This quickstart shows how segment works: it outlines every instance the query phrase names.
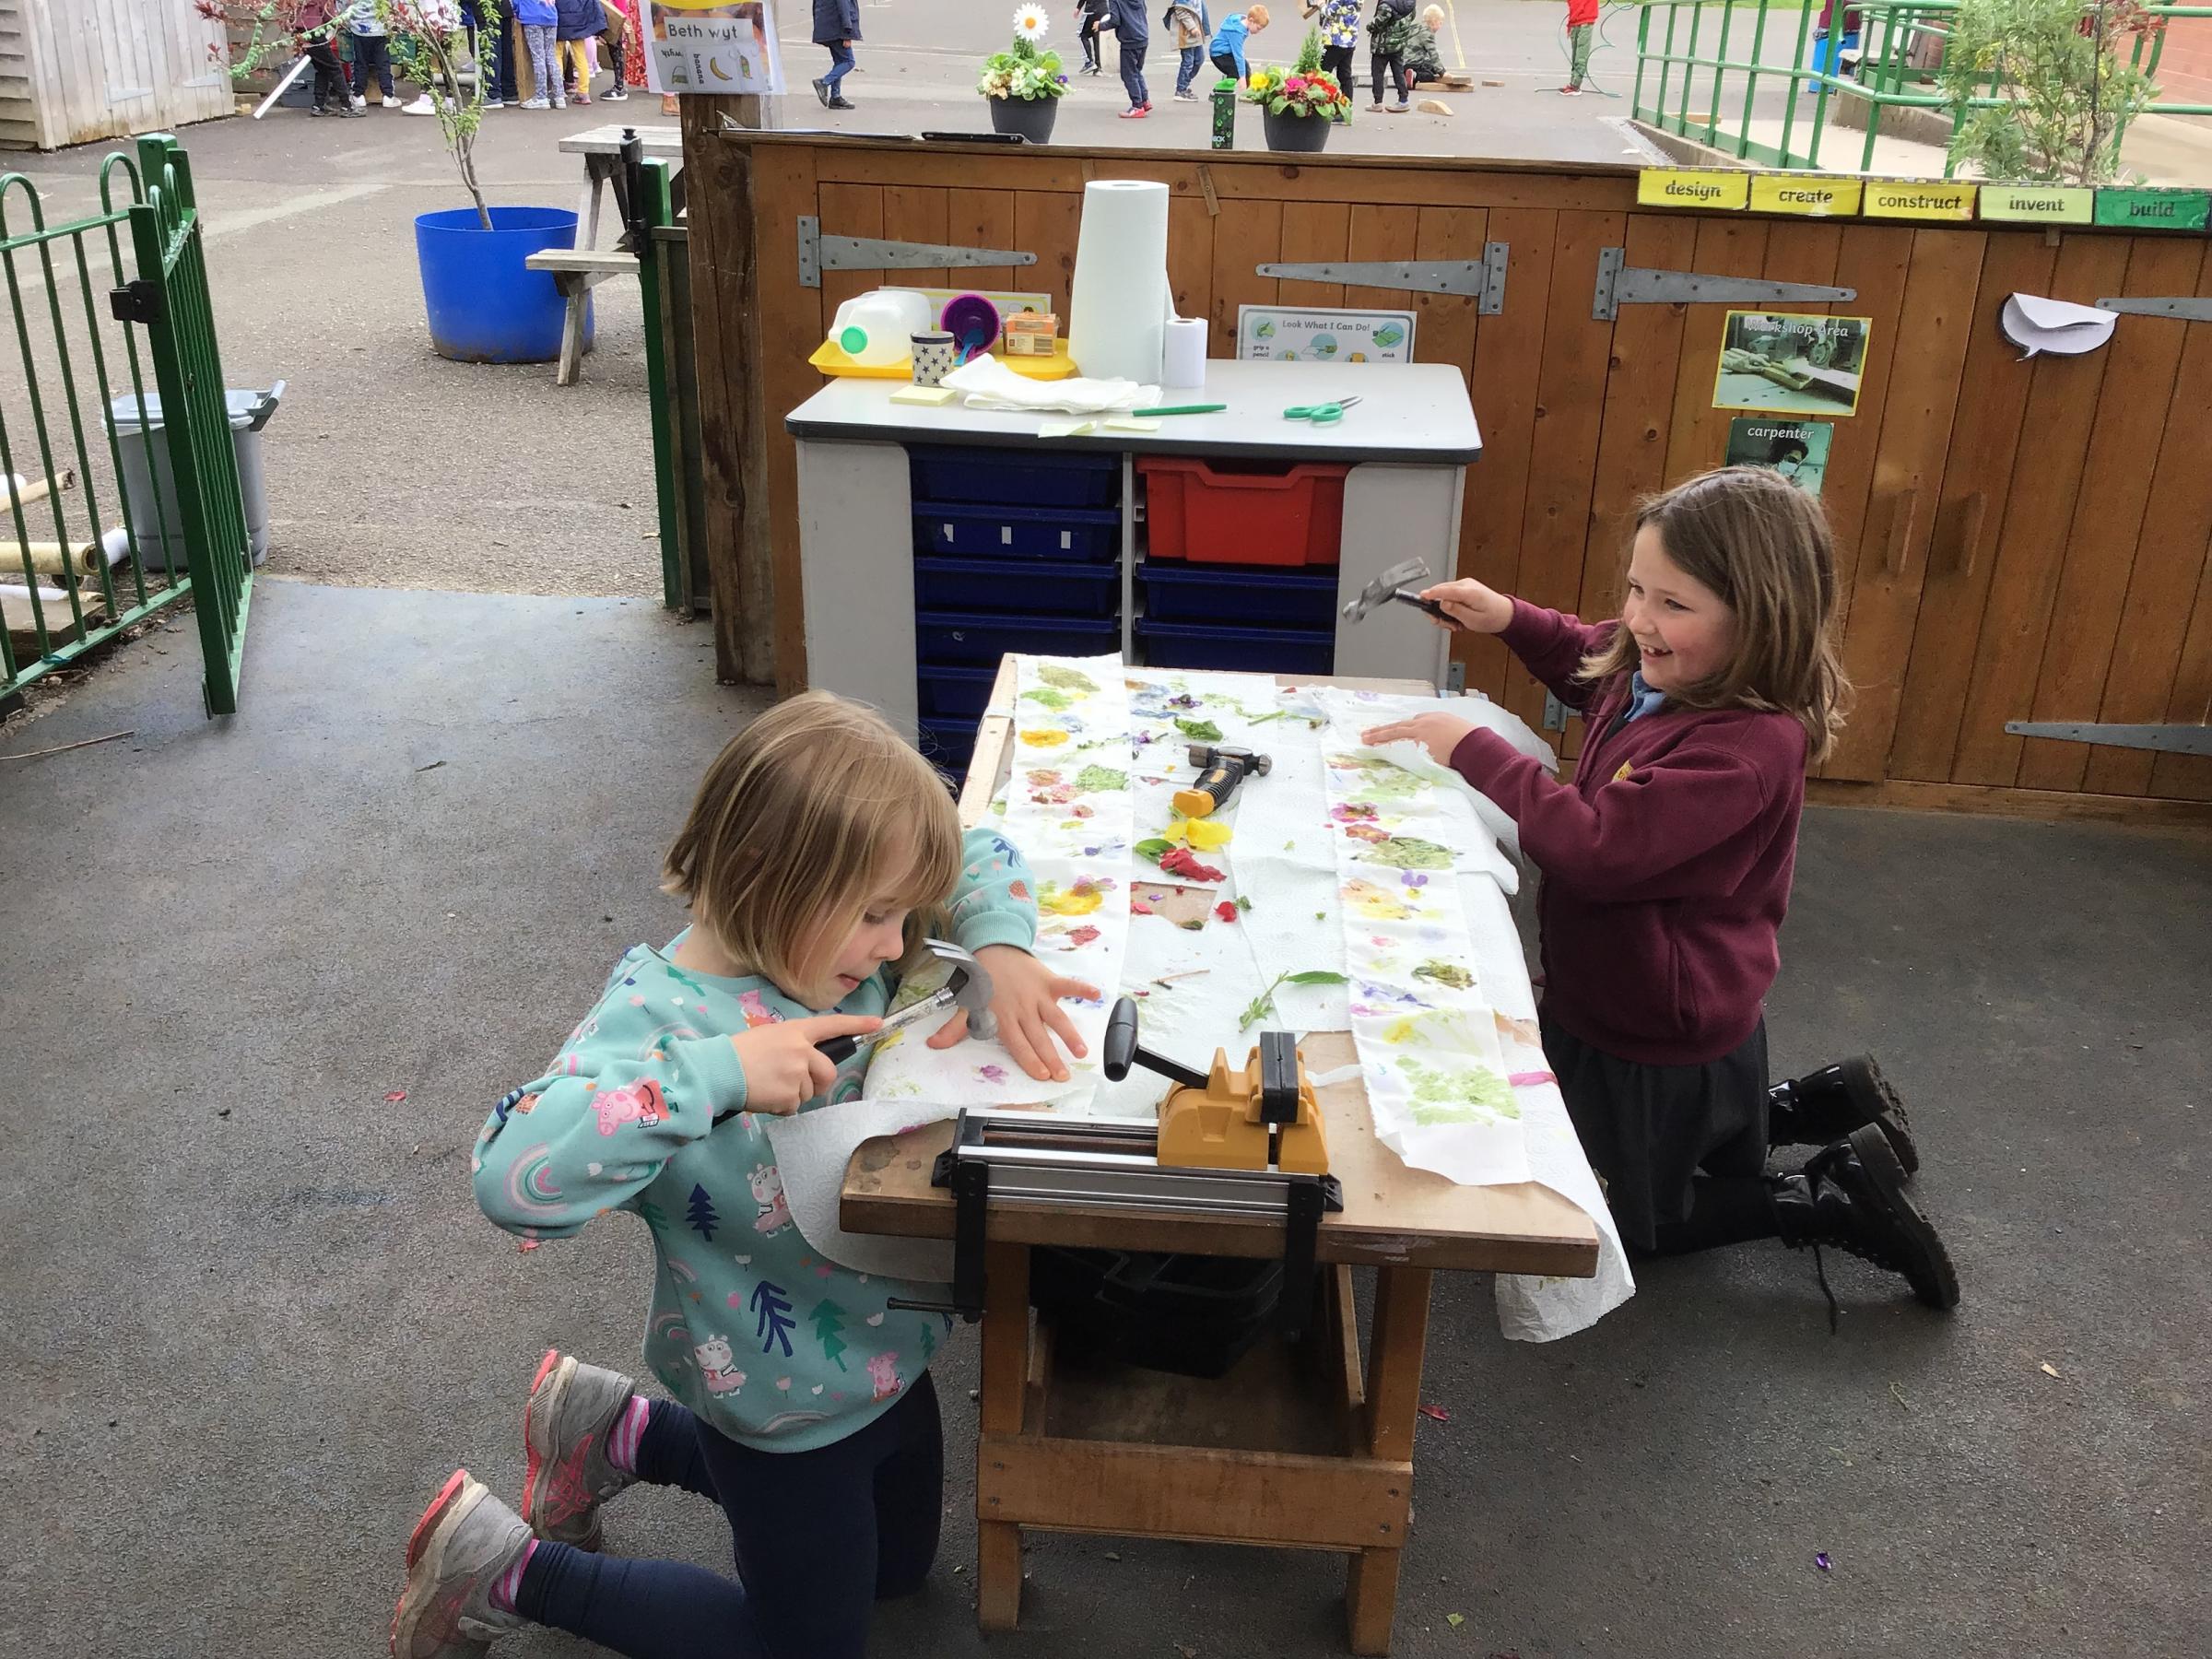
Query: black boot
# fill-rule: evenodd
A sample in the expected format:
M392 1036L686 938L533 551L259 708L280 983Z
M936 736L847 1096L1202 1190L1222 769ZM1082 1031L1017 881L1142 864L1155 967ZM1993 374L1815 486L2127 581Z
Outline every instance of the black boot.
M1905 1108L1871 1055L1858 1055L1793 1080L1775 1085L1769 1091L1769 1146L1830 1145L1869 1123L1880 1128L1907 1176L1916 1172L1921 1162Z
M1830 1245L1906 1277L1924 1304L1944 1311L1954 1307L1960 1297L1957 1276L1943 1241L1903 1189L1903 1171L1879 1127L1867 1124L1813 1156L1800 1175L1780 1178L1772 1194L1783 1241L1793 1247ZM1836 1304L1830 1292L1832 1328Z

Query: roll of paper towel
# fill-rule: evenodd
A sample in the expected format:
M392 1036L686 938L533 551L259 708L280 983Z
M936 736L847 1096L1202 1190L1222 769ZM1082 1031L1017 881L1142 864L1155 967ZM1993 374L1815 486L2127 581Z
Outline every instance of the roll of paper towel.
M1165 325L1173 312L1165 263L1171 192L1164 182L1142 180L1093 181L1086 185L1076 264L1071 288L1068 348L1081 374L1093 379L1124 379L1143 384L1161 383Z
M1175 388L1198 388L1205 384L1208 324L1205 319L1170 319L1165 325L1162 384Z

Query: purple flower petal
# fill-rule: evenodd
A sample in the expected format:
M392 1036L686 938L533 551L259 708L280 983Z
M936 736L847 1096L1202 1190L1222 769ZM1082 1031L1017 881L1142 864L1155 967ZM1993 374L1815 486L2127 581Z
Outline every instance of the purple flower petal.
M1822 1571L1830 1571L1831 1564L1830 1557L1824 1552L1816 1554L1815 1564Z

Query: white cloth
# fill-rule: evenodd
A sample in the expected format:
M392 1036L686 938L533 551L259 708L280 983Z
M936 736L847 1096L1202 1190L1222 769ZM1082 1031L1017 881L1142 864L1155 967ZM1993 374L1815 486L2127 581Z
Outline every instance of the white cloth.
M1158 403L1159 388L1125 380L1098 380L1077 377L1048 382L1023 377L987 353L947 373L940 383L960 394L967 406L981 409L1065 413L1077 415L1112 414Z

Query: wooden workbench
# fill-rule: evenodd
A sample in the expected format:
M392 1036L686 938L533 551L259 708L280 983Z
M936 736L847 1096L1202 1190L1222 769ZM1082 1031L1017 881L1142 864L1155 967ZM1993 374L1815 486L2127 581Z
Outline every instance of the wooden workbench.
M1056 1363L1049 1328L1032 1328L1029 1293L1031 1247L1058 1246L1269 1258L1283 1253L1284 1228L1251 1219L992 1206L989 1220L977 1474L979 1622L985 1630L1013 1629L1019 1613L1022 1527L1327 1550L1350 1557L1347 1595L1349 1649L1359 1655L1388 1653L1399 1566L1411 1512L1413 1448L1432 1271L1448 1268L1585 1277L1594 1273L1599 1241L1591 1218L1555 1193L1533 1183L1472 1188L1407 1166L1375 1138L1362 1085L1356 1077L1318 1092L1345 1207L1320 1227L1321 1315L1295 1351L1270 1336L1220 1382ZM954 1204L929 1176L954 1127L946 1122L858 1147L841 1192L841 1223L847 1230L920 1238L952 1237ZM978 822L1006 771L1011 718L986 715L959 806L964 823ZM1349 1033L1318 1033L1300 1046L1310 1071L1325 1074L1354 1058ZM1377 1269L1364 1367L1350 1268ZM1011 662L1002 665L991 708L1012 707ZM1418 682L1327 680L1411 694L1428 690Z

